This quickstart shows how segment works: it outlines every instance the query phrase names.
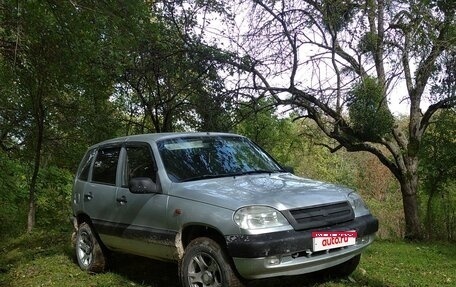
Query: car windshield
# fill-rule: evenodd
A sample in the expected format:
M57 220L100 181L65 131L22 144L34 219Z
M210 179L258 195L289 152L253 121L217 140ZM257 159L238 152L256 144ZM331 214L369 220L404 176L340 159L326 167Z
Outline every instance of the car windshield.
M173 182L180 182L220 177L234 176L257 173L270 173L282 171L281 167L269 156L257 146L247 139L242 137L228 136L210 136L206 137L183 137L164 140L157 143L162 160L168 175Z

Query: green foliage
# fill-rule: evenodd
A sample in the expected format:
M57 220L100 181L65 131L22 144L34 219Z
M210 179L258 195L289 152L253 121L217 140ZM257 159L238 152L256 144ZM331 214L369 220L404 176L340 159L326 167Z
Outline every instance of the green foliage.
M27 182L25 174L26 168L18 161L10 159L0 150L0 192L2 199L0 202L0 238L6 235L14 235L22 231L25 227L25 215L24 210L26 210L26 205L25 203L28 197L27 188Z
M76 153L78 158L88 145L116 135L119 125L114 107L110 101L113 90L113 84L121 72L126 56L134 42L138 28L136 23L147 20L149 15L146 3L134 0L124 4L117 1L85 1L74 3L67 1L28 1L24 2L6 1L2 4L0 39L4 41L13 41L15 49L0 49L0 78L4 84L0 89L3 95L0 102L6 109L0 109L0 127L2 131L1 141L11 153L19 150L18 145L23 145L16 157L32 158L37 152L37 127L42 121L45 130L43 139L44 155L49 160L59 165L74 169L75 159L65 160L71 157L70 151Z
M336 0L322 0L322 5L323 13L322 11L323 18L322 20L326 28L327 29L333 32L338 32L342 30L349 25L349 24L357 10L357 5L354 1Z
M37 217L40 219L37 225L44 228L51 228L68 224L69 220L68 219L72 213L71 208L71 195L73 180L73 174L66 170L55 167L49 167L47 168L42 168L38 177L37 190Z
M198 37L191 34L182 35L178 26L182 21L189 25L187 20L175 15L169 15L164 12L158 15L160 21L152 22L145 21L141 24L142 32L138 34L139 40L128 55L123 74L118 86L117 100L127 112L127 121L134 124L127 132L166 132L182 130L225 131L232 127L229 113L232 104L219 73L221 67L213 57L220 57L220 52L215 48L207 48Z
M83 97L74 97L70 95L62 97L58 107L52 108L52 112L48 116L48 122L51 123L47 128L43 150L45 160L43 165L54 166L75 172L81 158L88 147L89 146L98 142L121 135L119 119L120 117L115 105L109 101L102 98L98 95L87 95Z
M34 166L24 171L30 193L28 197L29 204L22 203L23 211L30 207L29 230L34 226L34 208L37 190L42 189L46 192L53 192L45 186L37 186L36 176L40 168L54 165L75 170L76 162L89 143L117 134L112 119L116 117L109 101L114 80L117 76L121 61L131 38L129 33L122 33L124 28L131 27L124 18L143 1L131 1L125 5L120 5L117 1L113 3L89 2L84 3L36 1L5 1L1 3L0 27L0 41L15 44L8 48L0 47L0 78L5 85L0 90L5 95L0 102L5 105L5 109L0 109L1 148L9 153L11 157L19 159L27 166ZM45 212L54 212L47 208L51 205L45 200L40 203Z
M351 92L352 100L349 109L350 118L353 129L362 140L376 141L392 132L394 122L394 118L387 106L384 88L378 81L379 80L369 77L365 77L353 89Z
M356 178L357 174L356 172L358 164L353 156L347 153L343 150L333 153L326 146L331 146L335 142L328 141L314 123L309 120L301 120L295 122L296 128L299 132L302 138L300 146L296 146L292 156L295 160L295 169L297 173L307 177L319 180L338 184L353 188L358 187Z
M362 36L358 45L358 50L364 53L371 52L371 53L375 52L379 43L378 35L372 32L368 31Z
M302 137L299 136L299 131L293 123L291 118L286 117L282 118L275 113L270 100L262 100L255 103L251 106L246 105L238 111L238 116L244 120L236 126L234 132L247 136L263 148L282 164L287 165L294 165L295 155L301 148Z
M423 205L425 217L425 225L427 228L428 237L440 239L445 238L449 240L456 240L456 139L456 110L445 110L437 115L434 122L428 129L423 139L421 151L421 159L419 171L422 183L421 186L426 205Z
M2 199L0 203L0 236L18 234L25 230L25 221L27 210L29 177L28 173L29 167L19 161L10 159L0 150L0 183ZM64 169L60 169L55 167L42 168L39 174L37 188L37 202L38 210L37 215L39 219L38 226L50 228L68 224L68 218L71 214L70 207L70 202L73 174Z
M433 100L439 100L452 97L456 97L456 50L445 54L439 62L437 63L433 77L434 82L431 88L431 96ZM456 25L453 31L453 39L456 39Z

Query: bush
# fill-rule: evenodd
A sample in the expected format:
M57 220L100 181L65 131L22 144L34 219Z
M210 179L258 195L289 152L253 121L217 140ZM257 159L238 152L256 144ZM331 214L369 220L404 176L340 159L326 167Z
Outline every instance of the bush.
M2 198L0 202L0 236L14 236L23 232L26 230L29 196L29 191L28 170L26 164L8 158L5 154L0 152L0 183ZM55 167L47 167L40 170L37 186L37 227L53 227L68 223L68 218L71 213L70 204L72 181L73 176L69 171Z
M0 202L0 223L0 236L8 235L9 234L13 235L18 233L25 228L26 217L27 203L28 196L27 187L28 186L25 174L26 170L25 166L19 162L8 158L4 153L0 152L0 183L2 199Z
M73 179L73 174L66 170L55 167L49 167L40 170L37 187L37 227L54 227L68 224L68 219L71 214L71 208L70 204Z

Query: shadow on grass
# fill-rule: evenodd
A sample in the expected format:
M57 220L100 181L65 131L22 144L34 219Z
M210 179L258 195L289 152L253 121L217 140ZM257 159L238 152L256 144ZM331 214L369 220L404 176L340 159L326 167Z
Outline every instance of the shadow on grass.
M109 271L118 274L127 279L139 284L150 286L156 286L179 287L177 264L158 261L137 256L121 254L112 254L112 263ZM249 281L246 285L249 287L278 287L282 286L293 287L301 287L314 286L322 281L312 275L307 276L303 276L283 277Z
M177 264L163 262L138 256L114 253L111 256L109 272L115 273L127 279L142 285L153 286L163 286L176 287L180 286L178 278Z
M111 257L111 263L109 272L112 272L121 276L138 284L149 286L156 286L179 287L177 264L173 263L168 263L155 260L132 255L114 253ZM245 286L250 287L306 287L324 285L329 279L322 273L315 273L296 276L280 277L247 281ZM346 282L349 286L358 286L347 280L338 279ZM377 287L383 286L380 283Z
M110 265L107 271L118 275L137 284L145 286L154 286L179 287L181 286L178 279L178 269L177 264L159 261L138 256L118 253L112 253L110 257ZM281 277L247 281L245 286L250 287L304 287L317 286L321 283L323 283L328 279L318 273L296 276ZM73 250L68 249L64 252L70 257L76 265L77 264Z

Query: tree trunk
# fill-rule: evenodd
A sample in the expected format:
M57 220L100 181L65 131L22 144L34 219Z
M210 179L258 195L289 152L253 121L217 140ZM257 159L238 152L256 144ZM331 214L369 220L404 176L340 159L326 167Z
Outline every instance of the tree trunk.
M420 219L419 214L419 210L417 192L417 185L410 183L417 182L418 179L416 174L405 180L400 182L403 202L404 215L405 221L405 231L404 238L408 240L421 240L423 237Z
M32 190L32 186L30 186L29 191L29 207L27 221L27 232L30 233L34 227L36 220L35 216L36 214L36 207L35 192L34 187Z
M40 166L41 157L42 135L42 124L38 124L41 126L38 130L38 140L35 152L35 158L33 172L31 182L29 188L29 208L27 222L27 232L31 232L35 225L36 221L36 185L38 177Z
M35 106L34 118L35 117L37 131L36 142L34 153L34 163L33 172L29 188L29 208L27 220L27 232L31 232L35 226L36 220L36 186L39 172L41 164L41 155L44 136L44 123L45 113L41 94L39 94L34 102Z

